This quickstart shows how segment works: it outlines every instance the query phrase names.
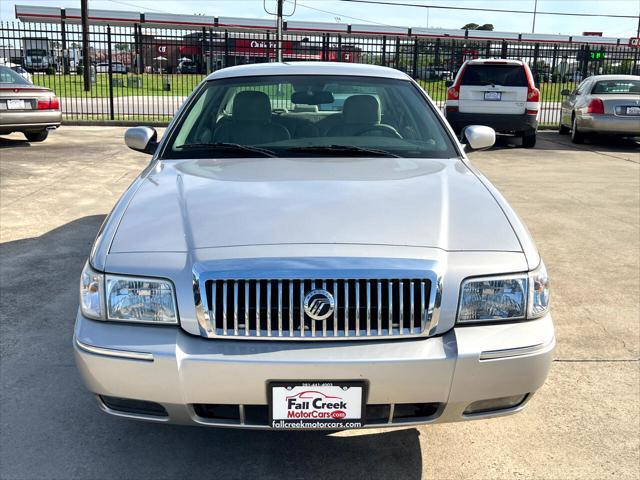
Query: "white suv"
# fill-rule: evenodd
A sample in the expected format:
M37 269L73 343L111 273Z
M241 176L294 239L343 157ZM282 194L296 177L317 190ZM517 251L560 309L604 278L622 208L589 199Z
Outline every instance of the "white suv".
M536 145L537 117L540 104L540 91L535 87L533 77L527 64L519 60L491 59L477 59L465 62L460 69L452 85L448 88L445 115L454 130L458 133L468 125L480 124L489 126L498 132L514 134L523 137L523 147L530 148Z

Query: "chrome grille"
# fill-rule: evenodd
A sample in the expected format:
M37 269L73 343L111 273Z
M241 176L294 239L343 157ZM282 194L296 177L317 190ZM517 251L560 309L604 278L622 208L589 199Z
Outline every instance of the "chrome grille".
M200 283L196 281L196 303L200 303L200 323L203 335L208 337L290 339L333 339L416 336L424 334L428 329L432 283L428 278L407 278L403 279L275 279L271 280L251 279L207 279ZM335 302L334 311L326 320L313 320L304 312L304 299L307 293L316 289L323 289L332 294Z

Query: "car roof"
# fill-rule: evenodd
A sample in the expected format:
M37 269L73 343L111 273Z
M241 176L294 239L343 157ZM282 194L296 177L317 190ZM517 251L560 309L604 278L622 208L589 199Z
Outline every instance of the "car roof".
M411 78L408 75L398 70L386 67L371 65L335 62L273 62L269 63L261 63L229 67L214 72L207 77L207 80L249 76L284 75L330 75L363 76L402 79L406 80Z
M468 64L473 65L496 64L519 65L523 65L523 61L521 60L510 59L494 58L490 58L486 59L475 59L468 61Z
M627 75L619 74L615 75L609 74L611 75L596 75L588 77L588 79L595 81L618 80L640 80L640 76L634 75Z

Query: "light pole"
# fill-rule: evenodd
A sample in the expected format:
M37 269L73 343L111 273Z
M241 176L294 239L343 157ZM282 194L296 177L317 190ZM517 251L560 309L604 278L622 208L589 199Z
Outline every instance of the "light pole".
M532 34L535 33L535 27L537 8L537 4L538 0L535 0L534 6L533 19L532 30Z
M81 12L82 34L83 65L83 72L84 90L88 93L91 89L91 78L89 52L89 38L88 15L88 0L81 0Z
M283 4L284 0L277 0L277 31L276 56L278 62L282 62L282 37L283 15Z

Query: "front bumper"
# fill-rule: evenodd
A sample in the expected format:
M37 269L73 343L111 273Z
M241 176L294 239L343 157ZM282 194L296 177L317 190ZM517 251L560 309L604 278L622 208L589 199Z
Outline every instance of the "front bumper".
M578 117L578 127L581 131L607 134L614 135L619 135L640 136L640 119L636 116L624 116L604 114L605 115L593 115L587 114Z
M536 115L522 114L490 114L455 112L450 112L445 110L445 115L452 128L457 132L461 131L465 127L471 125L482 125L492 127L496 132L503 133L522 133L526 135L534 134L537 129L538 123Z
M205 418L196 413L195 405L202 404L263 406L267 404L267 382L274 380L363 380L368 383L367 405L438 404L437 411L425 419L388 419L367 423L367 427L393 426L419 423L450 422L498 416L517 412L544 382L551 364L555 343L553 324L550 315L535 321L510 324L455 328L441 336L423 339L348 342L280 342L207 339L190 335L178 328L120 324L89 320L78 314L74 336L74 347L76 362L87 388L96 395L102 409L114 415L172 423L253 428L269 428L264 424L253 424L243 418L236 422ZM166 409L167 416L156 417L115 410L106 406L101 397L112 397L156 402ZM463 412L472 402L527 394L525 401L514 407L496 411L468 415Z

